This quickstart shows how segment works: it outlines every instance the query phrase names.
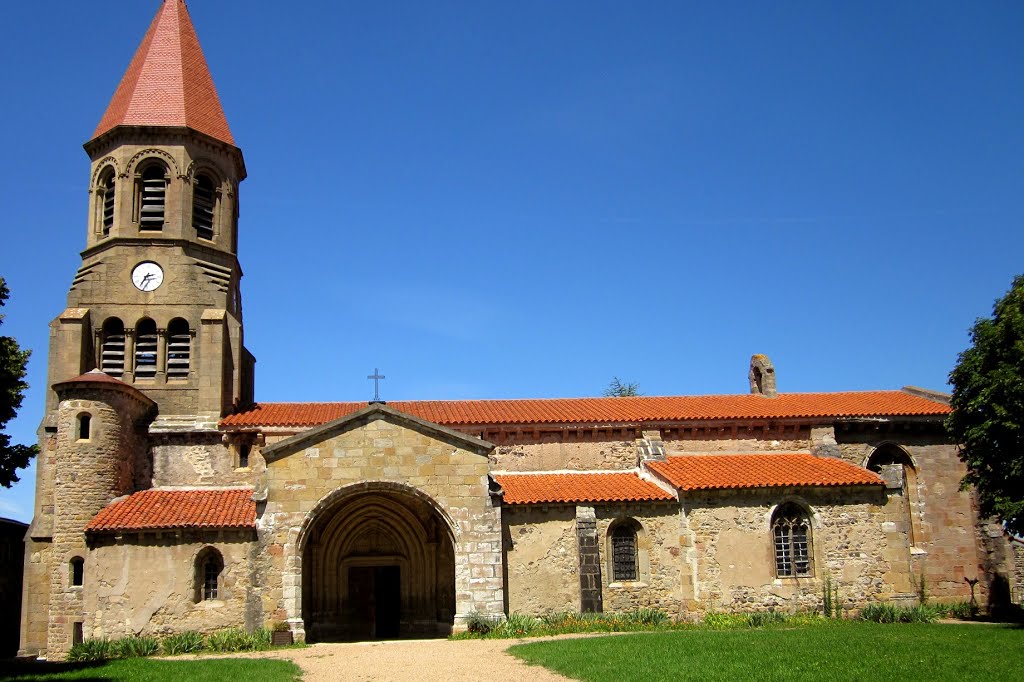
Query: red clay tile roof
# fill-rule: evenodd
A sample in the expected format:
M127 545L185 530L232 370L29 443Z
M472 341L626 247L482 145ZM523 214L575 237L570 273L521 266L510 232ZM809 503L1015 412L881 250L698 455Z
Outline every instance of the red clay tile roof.
M185 528L255 528L256 507L251 489L206 490L201 489L181 490L168 490L152 489L137 492L124 499L113 502L102 509L87 525L85 531L114 531Z
M119 125L188 127L231 145L234 141L187 9L183 0L165 0L145 35L93 135L94 139Z
M495 474L495 479L504 490L503 501L508 504L645 501L672 500L676 498L651 482L643 480L634 472L616 472L608 473Z
M73 383L92 383L111 384L130 387L130 385L97 369L95 369L73 378L58 382L54 386Z
M883 481L874 473L839 459L802 454L763 453L758 454L697 455L668 457L664 462L655 461L647 462L647 467L682 491L724 489L814 486L882 485Z
M743 395L499 400L425 401L389 402L390 407L432 422L449 426L518 424L573 423L595 424L747 419L887 416L932 416L949 414L948 405L899 391L869 391L863 392L780 394L774 399L751 394ZM365 407L367 403L261 403L245 411L228 416L221 421L223 427L310 427L331 421Z

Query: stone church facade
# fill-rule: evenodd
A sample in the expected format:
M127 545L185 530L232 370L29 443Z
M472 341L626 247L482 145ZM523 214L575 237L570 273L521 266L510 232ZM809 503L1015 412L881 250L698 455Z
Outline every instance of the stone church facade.
M465 625L468 615L659 608L678 618L695 618L710 610L819 609L825 580L837 586L844 609L880 600L914 601L922 589L935 599L961 600L971 596L966 579L980 579L980 596L1020 600L1022 550L979 516L971 495L958 489L964 470L941 425L950 408L942 394L919 390L802 394L777 393L774 366L759 354L749 364L749 395L379 403L254 403L254 357L245 349L237 249L239 185L246 175L183 0L164 0L90 142L88 241L64 310L51 324L47 404L40 435L35 514L26 536L21 653L59 657L80 639L285 624L299 639L324 640L446 634Z

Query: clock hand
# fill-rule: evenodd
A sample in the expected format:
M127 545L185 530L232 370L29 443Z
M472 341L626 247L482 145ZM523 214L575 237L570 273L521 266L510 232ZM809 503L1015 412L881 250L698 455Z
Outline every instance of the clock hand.
M143 278L140 286L143 290L146 288L147 284L153 277L152 273L146 273Z

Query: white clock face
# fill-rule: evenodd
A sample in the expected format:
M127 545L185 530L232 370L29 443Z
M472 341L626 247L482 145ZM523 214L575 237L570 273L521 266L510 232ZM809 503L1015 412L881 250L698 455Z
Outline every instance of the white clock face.
M160 266L153 262L141 262L132 270L132 282L140 291L147 292L153 291L161 285L163 280L163 272Z

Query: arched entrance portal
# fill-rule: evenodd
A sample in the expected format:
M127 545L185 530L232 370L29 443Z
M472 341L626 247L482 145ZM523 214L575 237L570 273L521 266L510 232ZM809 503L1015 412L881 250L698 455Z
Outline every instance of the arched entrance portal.
M453 540L449 526L426 496L396 484L364 484L359 491L344 494L316 514L310 523L303 548L303 618L308 641L352 640L445 635L451 632L455 611L455 568Z

